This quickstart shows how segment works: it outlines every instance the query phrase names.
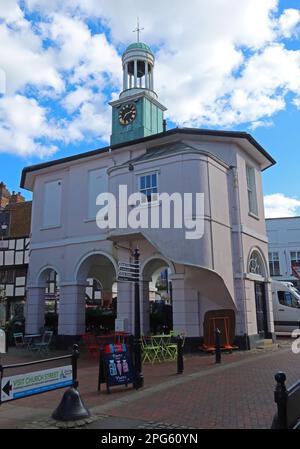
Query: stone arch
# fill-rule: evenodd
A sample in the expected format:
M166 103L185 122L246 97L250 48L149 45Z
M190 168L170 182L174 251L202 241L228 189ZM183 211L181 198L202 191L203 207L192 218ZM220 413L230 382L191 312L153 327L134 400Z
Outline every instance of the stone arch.
M171 275L175 274L176 273L174 265L172 262L163 256L159 254L156 254L151 256L144 261L141 265L141 267L140 271L144 279L147 280L152 276L152 273L162 267L162 268L167 265L170 269L171 271Z
M89 267L94 259L94 261L100 258L107 259L112 265L114 269L115 277L117 277L118 270L118 266L116 261L113 256L105 252L101 251L93 251L86 254L82 257L81 258L77 264L74 271L74 281L77 282L81 281L85 282L88 273ZM98 282L101 282L100 278Z
M53 265L46 265L40 269L36 277L36 286L41 287L46 287L47 279L48 276L50 271L52 271L56 272L59 277L60 281L62 279L60 270L55 266Z
M247 263L247 271L248 273L258 275L264 278L268 278L268 266L263 253L259 247L256 246L251 248L249 252Z
M157 286L156 282L160 275L166 268L170 271L170 275L175 274L175 268L172 262L158 253L152 255L142 263L141 267L142 289L141 295L142 299L142 314L141 318L142 324L142 329L145 334L152 332L163 331L168 328L170 331L173 326L172 301L172 286L168 279L168 276L165 278L167 282ZM162 313L159 323L153 319ZM157 302L157 296L158 294L163 301L161 302ZM160 291L156 289L162 287Z

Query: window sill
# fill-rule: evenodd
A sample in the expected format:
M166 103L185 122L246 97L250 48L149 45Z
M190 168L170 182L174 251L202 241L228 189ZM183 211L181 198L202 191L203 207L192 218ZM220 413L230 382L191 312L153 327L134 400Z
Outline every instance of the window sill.
M260 219L261 218L257 215L251 212L248 212L248 215L253 218L259 221Z
M142 203L143 204L129 206L129 207L138 209L142 209L147 208L160 206L160 201L156 201L152 202Z
M40 230L43 231L47 230L58 229L62 227L61 225L52 225L54 226L41 227Z

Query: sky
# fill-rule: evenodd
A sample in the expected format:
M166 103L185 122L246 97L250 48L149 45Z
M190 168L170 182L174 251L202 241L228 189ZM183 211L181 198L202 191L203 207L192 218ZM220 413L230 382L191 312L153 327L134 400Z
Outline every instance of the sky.
M167 110L168 129L177 126L244 131L249 132L272 156L278 163L263 173L266 217L300 215L300 189L299 185L300 145L299 121L300 117L300 0L294 0L180 0L149 1L139 0L0 0L0 180L4 181L10 190L20 190L30 200L31 194L19 188L21 172L23 167L102 147L109 144L111 125L111 108L107 102L117 98L122 86L121 56L127 45L137 40L133 31L139 18L142 29L141 40L150 45L156 56L155 75L155 89Z

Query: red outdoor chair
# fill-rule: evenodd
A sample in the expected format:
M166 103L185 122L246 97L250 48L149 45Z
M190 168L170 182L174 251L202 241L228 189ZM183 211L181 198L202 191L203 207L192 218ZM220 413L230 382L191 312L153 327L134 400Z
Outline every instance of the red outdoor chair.
M90 333L86 333L81 335L82 339L87 349L89 355L93 360L97 360L97 359L99 355L99 345L96 340L96 337Z

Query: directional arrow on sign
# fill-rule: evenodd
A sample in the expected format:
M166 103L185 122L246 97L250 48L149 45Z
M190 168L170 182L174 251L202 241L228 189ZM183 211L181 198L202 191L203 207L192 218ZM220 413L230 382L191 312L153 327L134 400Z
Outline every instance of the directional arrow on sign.
M8 397L9 395L9 394L12 388L12 386L9 380L4 387L3 386L2 390Z

